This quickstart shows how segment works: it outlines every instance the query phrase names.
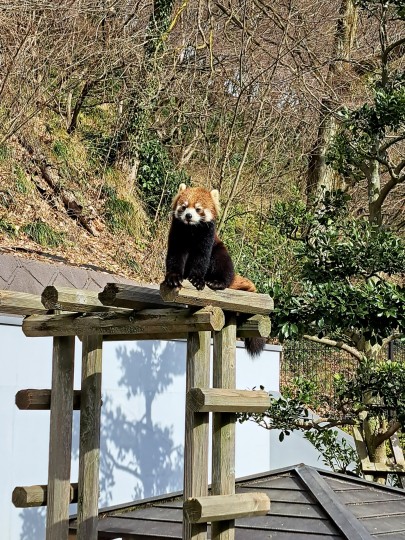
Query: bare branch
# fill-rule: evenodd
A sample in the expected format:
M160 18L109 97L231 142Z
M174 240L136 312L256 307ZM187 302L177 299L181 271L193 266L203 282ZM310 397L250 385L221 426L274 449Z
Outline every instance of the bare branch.
M328 338L319 338L315 336L306 335L302 336L307 340L326 345L326 346L335 347L345 351L352 355L355 358L360 361L364 360L364 355L359 351L355 348L342 341L333 340Z

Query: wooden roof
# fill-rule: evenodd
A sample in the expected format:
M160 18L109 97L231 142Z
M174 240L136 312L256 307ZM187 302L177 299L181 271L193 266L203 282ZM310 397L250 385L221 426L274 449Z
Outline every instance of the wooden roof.
M269 496L271 503L270 512L265 516L236 520L236 540L315 540L344 538L350 540L394 540L405 539L405 491L394 488L390 488L345 475L323 471L301 464L295 466L241 479L236 483L236 492L263 491ZM176 493L100 510L99 539L114 539L123 536L127 539L142 540L182 539L182 493ZM75 517L71 521L71 529L75 531Z

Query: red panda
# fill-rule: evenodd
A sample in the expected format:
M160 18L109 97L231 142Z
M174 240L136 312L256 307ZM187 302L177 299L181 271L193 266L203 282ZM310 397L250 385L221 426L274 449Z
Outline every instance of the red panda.
M182 281L187 278L198 290L202 290L205 285L214 290L220 290L228 288L252 292L256 292L256 288L252 282L246 278L235 274L233 263L227 249L216 233L215 223L220 211L219 196L218 190L209 191L203 188L191 188L182 183L172 205L173 215L168 240L168 247L166 259L166 271L164 283L171 288L181 287ZM265 343L265 338L245 338L246 348L251 355L258 355L263 350Z

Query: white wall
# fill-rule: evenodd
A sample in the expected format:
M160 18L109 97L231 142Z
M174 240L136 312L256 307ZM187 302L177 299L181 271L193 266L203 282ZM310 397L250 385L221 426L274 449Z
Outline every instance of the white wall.
M186 345L183 341L105 343L103 358L103 381L101 487L100 505L105 506L182 489L183 438L184 433L185 360ZM16 485L46 484L47 480L47 464L49 425L49 411L19 411L13 403L17 390L28 388L51 388L52 338L25 338L20 326L0 325L1 360L0 391L1 454L0 465L0 538L6 540L41 540L44 536L44 509L15 509L11 502L11 492ZM260 429L254 423L237 424L236 476L243 476L271 469L270 432ZM251 361L242 346L237 348L237 387L244 390L263 384L267 390L278 391L280 347L268 347L258 360ZM72 481L77 480L78 413L75 413L72 470ZM80 387L80 367L81 345L77 340L76 358L75 389ZM292 463L304 460L298 457Z

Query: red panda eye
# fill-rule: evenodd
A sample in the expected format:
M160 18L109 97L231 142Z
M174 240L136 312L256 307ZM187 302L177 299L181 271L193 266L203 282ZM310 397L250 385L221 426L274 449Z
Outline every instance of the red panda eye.
M202 209L200 208L196 208L197 213L201 213L202 211Z

